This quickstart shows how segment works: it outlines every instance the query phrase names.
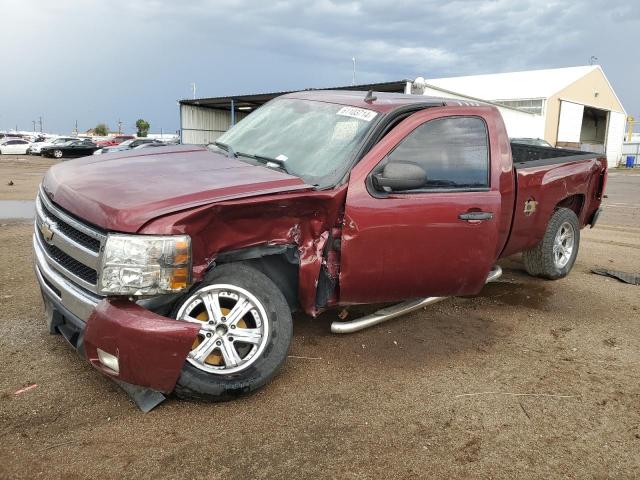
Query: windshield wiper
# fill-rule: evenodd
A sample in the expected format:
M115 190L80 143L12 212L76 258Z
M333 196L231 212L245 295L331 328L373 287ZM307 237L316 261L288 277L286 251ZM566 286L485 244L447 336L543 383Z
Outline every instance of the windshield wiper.
M286 161L281 159L275 158L270 157L262 155L255 154L253 155L246 155L268 166L271 166L268 164L273 164L286 173L291 174L288 170L286 165Z
M237 152L229 145L215 140L214 145L219 148L226 152L229 158L233 158L244 157L253 159L269 167L274 166L288 174L293 175L288 170L286 164L284 160L278 158L274 158L262 155L243 153L245 152Z
M221 149L227 153L227 157L232 158L237 158L238 155L236 153L230 145L221 142L215 141L214 144L217 147Z

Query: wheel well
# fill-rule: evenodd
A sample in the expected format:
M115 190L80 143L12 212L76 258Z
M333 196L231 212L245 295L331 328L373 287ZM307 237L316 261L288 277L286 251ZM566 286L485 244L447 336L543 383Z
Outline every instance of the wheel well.
M584 195L580 194L576 194L571 196L567 197L562 200L556 205L556 209L561 208L567 208L573 210L577 217L580 218L580 214L581 214L584 203Z
M296 246L282 245L284 246L259 246L220 254L216 260L217 265L235 262L241 262L260 271L273 281L282 292L292 311L299 309L298 294L299 257Z

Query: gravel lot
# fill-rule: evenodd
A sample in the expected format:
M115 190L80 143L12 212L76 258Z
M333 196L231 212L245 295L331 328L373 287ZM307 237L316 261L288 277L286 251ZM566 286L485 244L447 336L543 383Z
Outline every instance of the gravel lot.
M640 272L640 198L640 175L615 171L609 179L609 207L596 230L584 230L579 258L570 277L553 283L527 277L518 255L501 262L505 275L475 298L455 298L351 336L335 336L328 329L337 312L328 312L316 320L298 315L291 355L280 375L262 391L248 398L225 404L191 403L170 399L149 414L141 414L117 386L79 358L60 336L49 336L41 319L41 302L31 267L30 222L0 220L0 321L4 330L0 340L0 478L294 478L639 478L640 473L640 288L588 273L595 265ZM33 199L43 169L52 163L39 158L10 160L0 157L0 200ZM33 383L38 386L19 395L14 392ZM5 186L10 177L16 186Z
M60 161L44 157L36 156L8 155L0 155L0 200L34 200L36 191L43 175L49 167ZM11 181L14 185L8 185Z

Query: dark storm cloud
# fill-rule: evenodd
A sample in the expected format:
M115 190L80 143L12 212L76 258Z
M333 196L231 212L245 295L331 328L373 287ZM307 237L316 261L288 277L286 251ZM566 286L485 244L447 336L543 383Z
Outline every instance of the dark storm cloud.
M0 0L3 23L0 42L13 67L0 74L0 128L29 127L33 118L42 114L51 128L68 132L76 119L84 129L104 120L112 126L121 117L129 128L140 115L151 121L154 130L176 130L178 121L175 99L189 96L189 83L196 82L199 96L349 84L351 80L351 56L357 57L357 82L382 81L421 76L429 77L583 65L595 54L630 114L640 110L634 79L640 74L635 45L640 25L640 4L620 1L430 1L288 1L198 0L182 3L166 0L91 2L81 1L33 2Z

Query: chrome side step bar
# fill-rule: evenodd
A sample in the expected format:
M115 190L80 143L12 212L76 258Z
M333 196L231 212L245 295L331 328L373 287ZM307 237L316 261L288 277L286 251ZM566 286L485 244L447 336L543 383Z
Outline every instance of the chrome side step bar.
M418 299L410 300L388 307L382 309L372 314L350 321L334 321L331 325L331 332L341 334L353 333L406 314L449 298L450 297L429 297ZM493 282L502 276L502 267L495 265L487 277L486 283Z

